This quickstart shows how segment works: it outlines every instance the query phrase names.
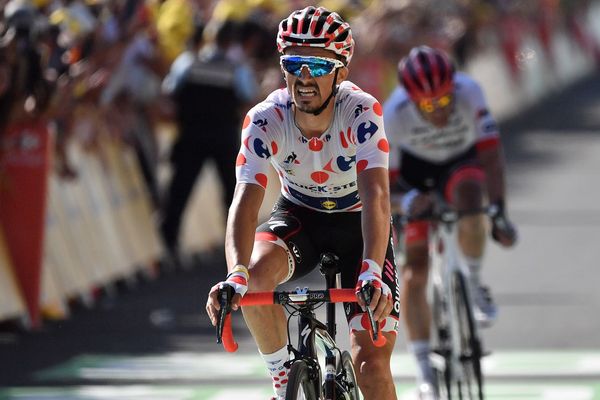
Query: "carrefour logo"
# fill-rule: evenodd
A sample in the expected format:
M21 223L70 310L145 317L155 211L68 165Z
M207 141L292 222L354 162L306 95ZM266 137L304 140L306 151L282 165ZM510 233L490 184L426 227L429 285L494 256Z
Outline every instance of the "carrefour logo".
M268 148L264 142L259 138L255 138L253 142L253 146L255 154L259 157L264 158L269 158L271 155Z
M359 143L363 143L373 136L377 131L378 130L378 126L374 123L371 121L360 123L357 129L357 136Z
M342 171L347 171L351 169L355 163L356 157L356 156L347 157L345 156L341 156L337 157L336 161L338 168Z

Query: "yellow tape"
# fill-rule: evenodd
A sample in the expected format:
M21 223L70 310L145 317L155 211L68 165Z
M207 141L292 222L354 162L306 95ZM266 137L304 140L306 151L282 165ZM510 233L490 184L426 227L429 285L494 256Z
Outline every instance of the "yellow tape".
M249 279L250 273L249 275L249 271L244 265L238 264L232 269L232 270L229 275L230 275L237 272L242 272L246 274L247 275L247 279Z

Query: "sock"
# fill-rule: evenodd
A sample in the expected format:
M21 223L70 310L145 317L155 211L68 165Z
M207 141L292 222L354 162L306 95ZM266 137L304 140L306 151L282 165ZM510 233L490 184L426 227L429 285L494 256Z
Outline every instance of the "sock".
M273 388L276 395L277 399L284 399L288 380L289 369L284 366L284 363L289 360L289 354L287 345L273 353L267 354L260 353L266 364L273 383Z
M464 258L469 268L469 276L470 280L474 286L479 286L481 281L481 272L482 258L480 257L477 258L464 256Z
M433 384L434 380L433 371L429 357L430 353L430 345L428 340L417 340L409 342L409 349L415 356L418 368L417 369L417 381L420 383L426 383Z

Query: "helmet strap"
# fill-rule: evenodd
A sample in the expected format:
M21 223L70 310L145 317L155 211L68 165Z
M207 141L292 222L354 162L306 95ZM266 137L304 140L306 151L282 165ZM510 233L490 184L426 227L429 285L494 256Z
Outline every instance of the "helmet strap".
M325 109L328 105L331 99L336 95L338 91L338 87L336 83L337 81L338 72L338 68L336 68L333 82L332 86L332 90L330 94L326 100L324 102L317 110L308 113L315 115L316 116L317 116L321 114Z

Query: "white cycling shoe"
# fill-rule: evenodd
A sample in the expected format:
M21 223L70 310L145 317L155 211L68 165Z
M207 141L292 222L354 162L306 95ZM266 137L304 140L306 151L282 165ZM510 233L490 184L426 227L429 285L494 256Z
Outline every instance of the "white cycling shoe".
M475 319L478 325L483 328L490 327L496 321L498 313L498 309L491 296L489 288L483 285L472 285L473 299L473 310Z
M419 384L417 389L418 397L419 400L439 400L439 396L436 393L435 389L433 385L428 383L422 383L420 384Z

